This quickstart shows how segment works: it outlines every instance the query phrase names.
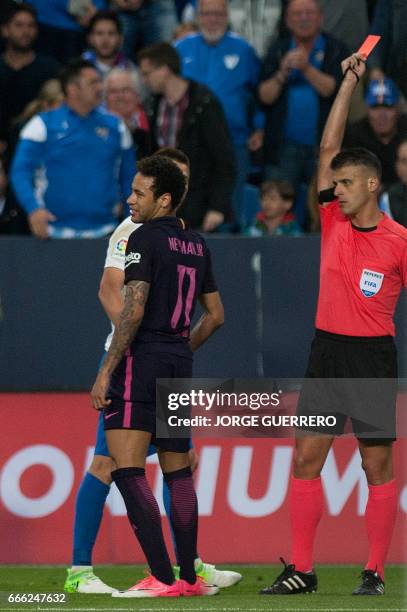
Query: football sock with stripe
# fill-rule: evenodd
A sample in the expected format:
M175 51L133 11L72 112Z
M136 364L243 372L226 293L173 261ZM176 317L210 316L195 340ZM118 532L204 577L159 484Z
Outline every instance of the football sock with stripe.
M194 563L197 554L196 550L198 523L198 508L197 499L193 483L191 469L188 467L175 471L164 474L164 478L168 486L170 494L170 518L175 537L180 569L180 578L185 580L191 584L196 583L196 576Z
M397 514L397 491L396 480L394 479L382 485L369 485L369 493L365 516L365 521L367 530L369 545L369 556L365 569L376 571L384 581L384 563L389 548Z
M146 478L144 468L134 468L130 467L118 469L112 472L112 477L124 499L130 523L144 553L153 576L162 582L169 585L174 582L174 576L163 535L159 507Z
M313 549L316 531L322 515L323 509L323 497L322 486L320 477L309 480L305 480L292 477L291 481L290 504L290 514L292 534L292 550L291 563L294 564L297 571L305 573L312 570L313 561Z
M74 545L72 566L92 566L92 554L95 541L101 522L106 498L110 490L110 486L104 483L90 473L86 473L77 494L75 510L74 527Z
M163 501L167 517L168 517L170 527L170 531L174 550L176 557L178 567L180 564L175 537L174 530L171 521L171 505L170 507L171 502L170 493L167 482L163 478ZM200 556L196 550L195 557L197 560Z

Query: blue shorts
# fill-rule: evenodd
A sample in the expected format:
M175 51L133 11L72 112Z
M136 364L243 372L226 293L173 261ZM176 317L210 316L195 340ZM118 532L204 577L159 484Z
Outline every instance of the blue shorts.
M96 443L95 448L94 455L110 456L107 445L104 427L103 411L100 411L97 430ZM154 444L150 444L147 455L149 456L155 454L157 450ZM192 447L191 440L190 442L190 448Z

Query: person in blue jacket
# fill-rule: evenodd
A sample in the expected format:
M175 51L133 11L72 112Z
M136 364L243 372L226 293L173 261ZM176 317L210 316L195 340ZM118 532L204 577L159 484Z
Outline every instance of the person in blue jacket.
M117 209L119 204L125 202L131 191L131 185L135 170L135 155L131 135L121 119L98 108L102 98L102 83L100 75L91 63L82 59L76 59L66 66L61 76L62 87L67 101L58 109L38 114L31 119L22 130L11 170L11 183L19 202L26 211L32 233L39 238L99 237L110 234L117 225Z
M199 0L197 8L198 22L200 31L177 41L176 48L182 61L182 76L204 84L219 98L223 108L234 147L237 169L237 175L234 194L234 212L237 223L241 223L244 184L249 170L249 152L258 150L263 144L264 115L255 104L254 92L257 85L260 68L260 61L254 49L245 39L228 30L228 0Z

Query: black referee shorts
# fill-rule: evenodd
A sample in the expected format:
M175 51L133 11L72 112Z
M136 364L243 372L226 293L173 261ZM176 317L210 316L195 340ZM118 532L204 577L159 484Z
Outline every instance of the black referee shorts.
M331 435L343 435L346 422L350 419L354 433L358 438L385 443L396 439L397 360L397 353L392 336L373 337L359 337L340 335L317 330L312 344L309 360L297 408L297 416L334 416L336 420L335 427L319 426L302 426L303 430Z

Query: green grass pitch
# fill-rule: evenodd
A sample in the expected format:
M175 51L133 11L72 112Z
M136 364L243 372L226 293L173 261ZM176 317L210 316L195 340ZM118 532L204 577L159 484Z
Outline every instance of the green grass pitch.
M7 600L9 593L62 593L66 569L59 566L0 566L0 610L13 610L20 612L27 610L52 610L64 612L87 610L103 610L107 612L116 610L159 611L203 612L215 610L223 612L235 610L245 612L254 612L258 610L288 611L295 612L305 610L345 612L356 610L368 612L375 610L397 612L407 609L407 580L406 569L400 566L388 566L386 576L386 595L382 597L353 597L349 594L359 584L360 566L324 566L316 567L320 586L316 594L289 596L260 596L257 591L269 584L281 569L281 566L247 565L227 566L227 569L234 569L244 575L240 584L221 590L219 595L213 597L137 599L114 599L107 595L88 595L68 594L66 604L8 604ZM143 566L97 566L96 572L106 583L119 588L127 588L143 577Z

